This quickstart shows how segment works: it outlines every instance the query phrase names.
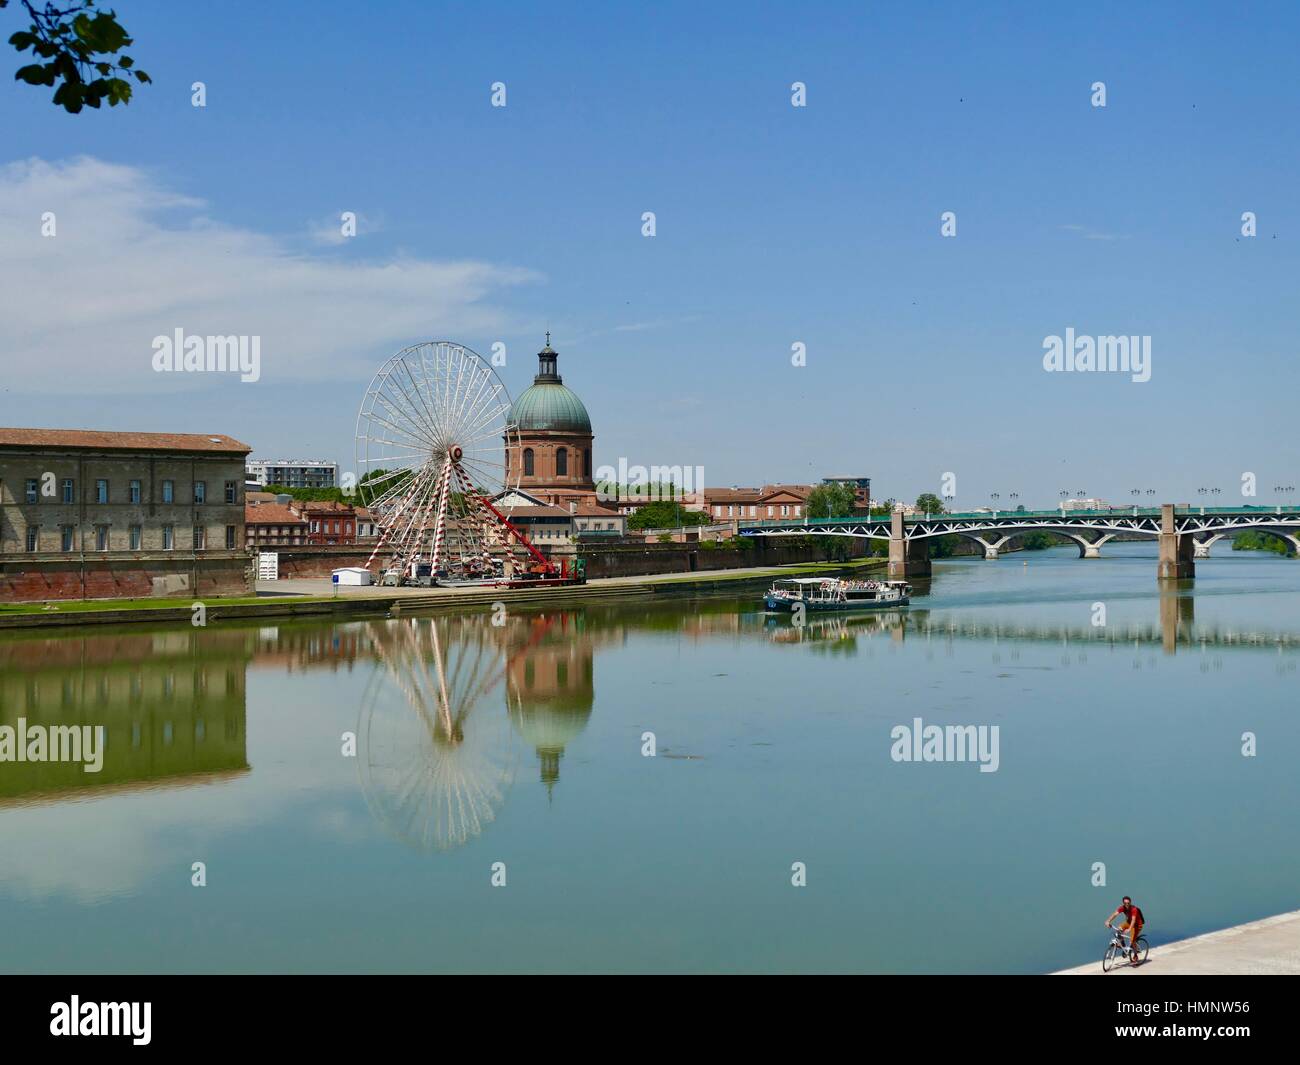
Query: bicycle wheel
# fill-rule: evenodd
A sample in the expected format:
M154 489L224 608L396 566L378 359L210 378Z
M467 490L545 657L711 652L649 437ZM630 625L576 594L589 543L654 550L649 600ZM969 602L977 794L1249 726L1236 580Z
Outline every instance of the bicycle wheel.
M1146 961L1149 950L1149 944L1145 937L1140 935L1136 942L1136 947L1138 955L1137 965L1141 965Z
M1103 972L1109 972L1114 966L1117 959L1117 950L1113 943L1107 947L1102 960L1102 964Z

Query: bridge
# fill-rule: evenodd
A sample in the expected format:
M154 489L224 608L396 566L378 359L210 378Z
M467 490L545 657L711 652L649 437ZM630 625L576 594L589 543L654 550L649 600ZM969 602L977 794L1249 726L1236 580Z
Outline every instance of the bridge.
M1074 541L1079 547L1079 558L1098 558L1103 544L1120 534L1155 539L1159 546L1158 579L1194 578L1194 558L1208 558L1211 546L1222 538L1250 529L1276 536L1288 543L1288 554L1300 553L1300 507L1194 507L1190 505L1163 504L1154 508L1110 508L1105 510L993 511L905 516L900 510L886 517L772 519L738 524L738 535L757 538L790 536L831 535L889 541L889 576L896 578L930 575L929 542L937 537L959 535L982 544L987 560L997 560L1000 550L1012 539L1035 531L1050 532Z

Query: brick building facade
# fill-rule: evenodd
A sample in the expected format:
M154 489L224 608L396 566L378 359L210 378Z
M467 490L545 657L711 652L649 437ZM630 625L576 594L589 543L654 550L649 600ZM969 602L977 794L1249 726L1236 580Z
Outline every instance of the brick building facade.
M0 601L246 593L250 586L244 527L244 463L249 447L225 435L108 432L0 428Z

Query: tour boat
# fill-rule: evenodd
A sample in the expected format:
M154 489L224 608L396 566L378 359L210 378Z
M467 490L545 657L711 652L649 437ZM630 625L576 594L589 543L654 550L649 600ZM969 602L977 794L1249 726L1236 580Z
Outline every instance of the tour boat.
M834 611L891 608L907 605L910 601L911 585L904 581L855 580L832 577L783 578L774 582L764 599L768 611L794 611L797 603L811 611Z

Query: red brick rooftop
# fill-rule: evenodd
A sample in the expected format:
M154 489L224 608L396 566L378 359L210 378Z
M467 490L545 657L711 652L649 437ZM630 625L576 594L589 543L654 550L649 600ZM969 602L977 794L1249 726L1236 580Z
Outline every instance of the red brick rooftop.
M72 448L175 452L241 453L247 455L252 449L247 445L224 434L191 434L124 432L60 429L0 428L0 447L19 448Z
M307 523L300 515L292 511L287 505L271 502L253 503L246 504L245 511L245 519L246 525L272 524L279 525L306 525Z

